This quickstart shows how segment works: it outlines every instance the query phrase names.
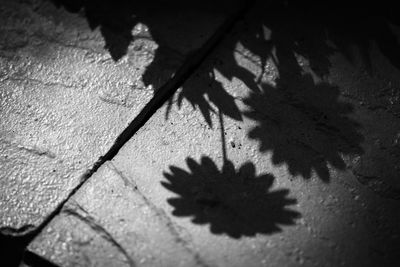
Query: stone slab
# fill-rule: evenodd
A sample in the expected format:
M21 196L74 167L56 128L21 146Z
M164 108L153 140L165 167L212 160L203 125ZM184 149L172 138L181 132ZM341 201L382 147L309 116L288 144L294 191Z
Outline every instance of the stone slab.
M39 225L80 182L86 172L113 144L117 137L151 99L156 89L165 83L190 55L195 50L201 47L232 10L196 10L187 6L181 9L155 8L143 4L138 13L137 19L130 24L125 20L135 15L134 9L104 1L105 5L96 10L96 4L86 0L77 10L59 1L25 1L19 2L3 0L0 9L0 215L0 229L10 234L23 234ZM125 47L118 47L120 43Z
M164 214L179 236L197 257L204 266L394 266L398 264L400 204L396 197L396 181L383 175L380 179L387 183L392 193L388 195L378 187L361 182L357 170L369 171L359 163L369 161L375 164L370 142L386 128L389 136L398 130L399 120L391 112L374 110L352 98L361 84L352 74L358 69L336 52L328 53L329 71L319 75L314 68L324 70L326 66L325 58L309 59L316 54L301 53L293 48L292 35L319 36L296 31L305 26L296 20L270 24L259 14L265 10L258 7L251 11L201 67L165 105L143 126L110 163L118 174L129 182L150 203ZM81 198L102 187L102 183L93 183L80 191L70 202L92 206L89 214L102 222L101 226L114 233L136 231L137 226L125 225L119 230L111 230L121 225L119 216L109 215L104 210L113 205L114 209L135 210L135 200L129 205L116 200L113 193L102 194L101 200ZM65 242L79 251L80 245L64 236L55 244L47 244L53 239L46 229L59 233L65 228L67 220L57 217L29 247L30 251L50 259L53 246L59 247ZM268 37L271 33L278 34L269 55L262 57L263 50L271 46ZM136 239L125 238L120 244L126 249L135 246ZM391 153L381 149L378 154L396 166ZM77 254L95 258L99 250L93 244L93 251ZM65 256L58 264L69 266L73 257ZM161 244L151 244L156 251L164 245L160 239ZM74 234L75 230L68 226L66 232ZM371 171L388 169L372 166ZM263 35L267 40L253 40ZM369 80L382 81L368 76ZM130 221L129 215L122 215ZM68 255L65 250L60 255Z
M163 211L152 205L130 180L120 174L111 163L106 162L92 178L73 198L64 208L61 213L44 232L38 239L38 244L43 243L52 250L40 250L44 247L37 248L47 259L60 266L168 266L196 266L197 258L179 234L180 230L173 225ZM33 243L32 250L37 249Z

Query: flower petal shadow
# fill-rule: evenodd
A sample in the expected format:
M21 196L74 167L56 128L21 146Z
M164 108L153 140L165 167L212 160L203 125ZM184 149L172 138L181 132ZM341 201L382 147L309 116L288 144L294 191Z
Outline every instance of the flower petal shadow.
M178 196L168 199L168 203L174 208L173 215L179 217L191 217L194 224L204 225L209 223L212 234L225 234L233 238L240 238L246 236L254 236L258 234L270 234L282 231L282 225L294 225L296 220L301 214L287 207L298 203L295 199L288 197L289 193L288 189L271 190L275 178L270 174L256 175L256 170L254 164L250 162L243 164L240 168L236 169L231 161L226 161L220 171L214 162L208 157L203 156L199 163L190 157L186 159L189 171L171 165L169 172L165 172L164 177L168 180L161 183L166 188Z

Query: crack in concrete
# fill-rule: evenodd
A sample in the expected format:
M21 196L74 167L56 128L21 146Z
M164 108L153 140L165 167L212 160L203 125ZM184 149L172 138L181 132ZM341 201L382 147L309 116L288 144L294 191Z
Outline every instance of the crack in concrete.
M0 141L15 148L19 150L25 151L32 154L39 156L45 156L49 158L54 159L56 158L56 155L53 153L49 151L35 147L31 147L25 146L24 145L9 141L9 140L0 139Z
M139 191L137 186L135 182L127 177L119 170L117 168L112 162L113 161L108 161L107 163L111 170L124 181L124 184L129 187L134 191L139 193L141 195L143 194Z
M88 225L92 229L97 233L104 239L115 247L119 252L123 254L127 261L130 267L135 267L136 265L135 261L131 258L129 254L119 242L102 226L98 223L96 221L81 205L74 201L75 202L70 203L63 208L62 212L75 217Z
M45 156L49 158L54 159L56 158L56 155L48 151L41 150L37 148L33 148L21 146L18 146L19 149L23 150L36 155L41 156Z
M57 82L53 82L49 81L48 82L38 79L26 77L21 77L9 76L4 79L4 80L8 80L18 82L27 82L35 84L37 84L45 86L58 86L66 88L78 88L79 86L70 85L62 83Z
M162 208L160 208L156 205L139 190L137 186L132 180L127 177L119 170L116 167L112 162L109 162L109 165L114 172L124 181L125 185L127 185L136 193L140 196L145 203L167 227L168 230L178 244L181 244L186 251L194 257L198 266L209 267L209 265L204 261L200 255L191 248L189 242L183 238L181 236L178 230L177 231L177 226L166 213Z
M242 1L238 9L227 17L227 18L204 44L202 47L187 55L187 59L183 63L174 75L163 85L135 118L117 138L112 146L106 154L98 159L91 168L87 170L85 174L81 176L81 181L53 211L45 218L41 224L28 229L22 234L29 237L28 245L52 220L52 219L63 211L65 211L64 207L71 198L90 178L104 163L112 159L119 151L130 139L152 116L181 86L199 67L225 36L234 26L239 19L253 5L254 1ZM86 221L87 219L79 215L82 219Z
M28 233L33 229L35 228L35 226L31 224L26 224L28 225L24 225L18 228L8 227L8 226L0 228L0 234L8 236L19 236L24 235Z
M103 56L107 55L107 53L97 51L88 47L81 46L77 45L77 42L80 41L85 41L83 40L78 40L74 43L76 44L67 44L54 38L49 37L43 34L38 33L34 33L30 35L30 38L35 37L45 42L50 44L54 44L60 47L64 48L68 48L90 53L94 55ZM111 60L111 55L110 58Z
M49 158L54 159L56 158L56 154L53 153L49 151L33 146L27 146L5 139L1 139L0 137L0 142L2 142L6 144L19 150L25 151L32 154L39 156L45 156Z

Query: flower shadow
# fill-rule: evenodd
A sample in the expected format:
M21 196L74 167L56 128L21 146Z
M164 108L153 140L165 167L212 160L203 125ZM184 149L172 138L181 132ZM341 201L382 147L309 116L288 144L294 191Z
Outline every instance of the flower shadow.
M214 234L225 234L233 238L249 237L258 234L270 234L282 231L282 225L294 225L296 220L301 214L287 207L298 203L295 199L288 197L289 193L288 189L271 190L275 178L269 174L257 175L254 164L250 162L243 164L240 168L236 169L231 161L226 161L220 171L214 162L209 157L203 156L199 163L191 158L187 158L186 162L190 170L188 171L171 165L169 172L163 173L166 180L161 184L166 188L178 196L168 199L168 203L174 208L173 215L179 217L191 217L194 224L210 225L210 231Z
M314 171L322 181L328 182L330 178L329 166L342 170L347 166L342 156L363 154L361 144L364 139L360 132L361 126L350 117L354 107L348 103L339 101L339 92L337 88L326 83L315 83L310 75L305 75L290 79L296 85L290 84L283 85L279 79L276 87L266 84L262 84L260 93L252 93L243 100L249 109L243 115L257 123L248 133L249 138L259 141L259 152L272 152L272 163L276 165L286 164L291 175L300 175L306 179L311 177Z

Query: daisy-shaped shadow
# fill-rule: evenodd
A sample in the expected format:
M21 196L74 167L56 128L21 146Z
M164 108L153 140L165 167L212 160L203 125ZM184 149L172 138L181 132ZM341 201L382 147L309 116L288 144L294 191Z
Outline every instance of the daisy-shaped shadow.
M225 161L224 165L220 171L210 158L203 156L199 163L188 157L186 161L190 172L174 166L170 166L170 172L163 173L167 181L162 182L163 186L178 196L168 199L168 203L174 207L173 214L178 217L192 217L192 223L203 225L210 224L210 231L214 234L225 234L235 238L246 236L253 236L257 234L270 234L281 231L281 225L295 225L295 219L300 217L300 213L290 209L286 206L297 204L296 200L288 197L289 189L271 190L275 178L269 174L256 175L254 163L248 162L236 169L231 161Z
M244 99L244 103L248 106L248 110L244 112L244 116L257 122L256 126L252 128L248 134L249 138L259 141L259 152L272 152L272 162L276 165L286 164L291 175L299 175L306 179L311 178L314 171L323 182L329 182L331 177L330 167L341 170L347 168L343 156L361 155L363 151L361 145L364 139L361 133L362 127L357 121L351 118L354 108L349 102L341 102L339 88L326 83L315 83L310 75L302 75L298 74L278 79L276 87L265 84L261 84L261 93L252 93Z

